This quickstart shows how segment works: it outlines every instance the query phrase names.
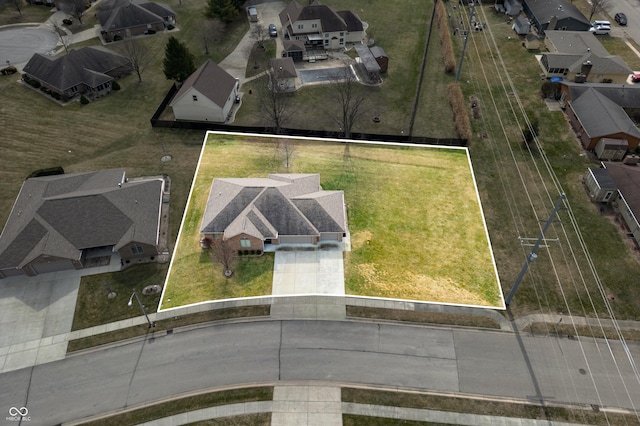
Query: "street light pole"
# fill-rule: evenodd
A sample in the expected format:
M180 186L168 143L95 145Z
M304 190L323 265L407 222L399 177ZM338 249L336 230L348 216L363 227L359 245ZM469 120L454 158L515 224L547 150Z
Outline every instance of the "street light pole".
M134 295L148 323L148 328L156 327L155 326L155 322L152 323L149 318L139 297L136 291L137 290L134 290L128 302L128 306L132 306L132 302Z

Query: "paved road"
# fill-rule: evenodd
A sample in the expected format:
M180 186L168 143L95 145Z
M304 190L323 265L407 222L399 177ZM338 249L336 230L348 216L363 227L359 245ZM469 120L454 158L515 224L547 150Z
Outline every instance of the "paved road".
M58 42L58 36L53 31L44 28L26 27L11 27L13 28L0 29L0 67L5 67L8 60L12 64L22 63L28 61L35 52L44 54L52 51Z
M579 343L575 340L533 337L518 338L513 333L338 321L267 321L263 322L217 325L170 335L70 357L64 360L0 375L0 411L8 412L10 407L28 407L32 425L49 425L95 415L191 391L247 383L318 380L341 383L346 382L532 400L613 406L631 408L630 398L623 392L625 384L635 402L640 401L640 385L624 358L622 349L615 342L611 349L619 358L619 367L627 382L623 384L609 357L609 351L602 343L586 342L582 345L590 364L585 363ZM640 355L640 343L628 344L636 360Z
M636 0L619 0L614 2L609 11L611 18L612 25L616 27L613 30L614 35L618 35L621 32L638 43L640 43L640 3ZM613 20L614 15L619 12L622 12L626 14L628 18L628 25L624 27L618 27L616 23Z

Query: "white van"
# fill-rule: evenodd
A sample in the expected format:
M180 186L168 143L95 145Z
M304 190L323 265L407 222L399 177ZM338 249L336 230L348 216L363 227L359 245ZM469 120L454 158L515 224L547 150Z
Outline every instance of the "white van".
M259 18L257 9L254 7L248 7L247 10L248 15L250 23L251 22L258 22Z
M592 22L592 26L597 28L602 26L611 27L611 25L610 21L602 20L596 20Z

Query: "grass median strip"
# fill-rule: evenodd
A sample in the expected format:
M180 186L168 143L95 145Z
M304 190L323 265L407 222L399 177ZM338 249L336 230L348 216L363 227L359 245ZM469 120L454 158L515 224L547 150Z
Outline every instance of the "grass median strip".
M178 327L228 319L268 316L270 312L270 305L258 305L254 306L249 306L219 309L187 315L179 316L161 321L157 321L153 333L157 333L161 331L168 331ZM68 353L107 344L126 339L145 335L150 333L147 323L111 332L103 333L88 337L70 341L67 350Z
M390 309L374 308L346 305L347 316L351 317L409 322L452 325L483 328L500 329L500 325L495 320L481 316L463 315L438 312L431 312Z
M537 405L484 400L445 396L392 391L348 388L342 388L342 402L422 409L505 417L528 419L538 419L569 422L574 422L579 424L602 425L615 424L640 425L640 421L636 416L610 412L604 413L588 405L583 408L543 407ZM369 422L359 420L355 422L344 423L345 425L368 424L385 425L405 423ZM422 422L417 424L427 425L432 423ZM360 419L369 419L364 417Z
M211 407L240 403L259 401L271 401L273 397L273 387L251 387L206 393L177 399L152 405L118 414L87 422L82 424L91 426L132 425L183 413ZM233 421L225 423L197 423L200 424L263 424L261 423L237 423ZM225 418L234 421L237 417Z

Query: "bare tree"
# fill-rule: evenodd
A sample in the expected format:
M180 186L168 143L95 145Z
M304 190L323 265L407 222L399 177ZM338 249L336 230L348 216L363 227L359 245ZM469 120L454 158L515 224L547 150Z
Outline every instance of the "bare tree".
M133 69L136 73L140 82L142 82L142 74L147 67L151 64L154 58L152 51L141 39L131 37L129 33L128 35L118 46L118 51L124 56L128 58L131 63Z
M205 24L202 28L202 37L206 55L210 55L209 46L220 40L225 28L225 24L218 18L217 18L207 20Z
M65 0L63 10L73 17L73 18L77 19L80 24L82 24L82 20L83 14L87 8L86 0Z
M55 20L53 24L54 31L57 33L61 44L62 44L67 54L69 53L68 49L70 42L66 32Z
M256 40L258 45L260 48L264 48L264 41L266 40L267 36L267 32L265 28L260 24L256 24L252 29L251 32L251 37L252 37Z
M272 66L266 73L266 76L260 79L257 90L260 108L260 113L264 120L272 125L276 134L280 134L282 129L291 118L295 110L295 96L292 92L293 88L289 86L288 79L281 78L280 70L274 70Z
M607 11L611 6L611 0L591 0L589 9L590 13L589 20L590 22L594 14L599 13L606 13Z
M288 138L276 139L276 157L283 162L287 172L290 172L290 170L295 152L295 144Z
M214 239L209 243L210 254L213 261L220 264L223 268L223 273L225 277L229 277L233 274L233 270L237 257L235 251L226 239L221 236Z
M346 64L347 65L335 74L331 85L332 89L331 94L338 104L338 111L334 114L334 118L345 138L350 138L354 125L366 111L366 94L363 87L359 84L357 79L350 66Z
M21 16L22 6L22 1L24 0L11 0L11 2L15 7L16 9L19 13Z

